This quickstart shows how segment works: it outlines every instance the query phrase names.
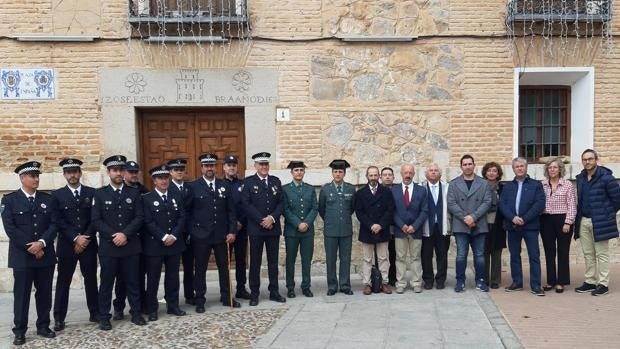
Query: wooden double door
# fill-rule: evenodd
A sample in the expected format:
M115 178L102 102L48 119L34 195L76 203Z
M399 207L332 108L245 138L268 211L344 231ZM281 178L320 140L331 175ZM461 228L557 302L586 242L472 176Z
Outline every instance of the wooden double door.
M231 154L238 156L239 162L239 176L242 177L245 170L245 147L244 114L243 109L232 108L220 109L203 109L139 109L140 155L144 178L143 183L151 190L153 186L148 174L149 169L173 159L182 158L187 160L187 176L186 181L190 181L201 176L200 166L198 155L205 153L213 153L217 155L218 161L216 168L216 177L223 178L223 172L222 164L225 156Z

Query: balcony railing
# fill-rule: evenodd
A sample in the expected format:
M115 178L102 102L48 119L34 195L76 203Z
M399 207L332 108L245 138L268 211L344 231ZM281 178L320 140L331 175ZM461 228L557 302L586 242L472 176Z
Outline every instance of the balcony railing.
M215 24L219 23L244 25L248 21L247 10L247 0L129 0L129 21L132 25L154 23L162 25L169 24Z
M548 21L559 21L573 22L577 21L590 22L605 22L611 20L612 14L612 0L511 0L508 4L507 19L511 21L531 21L535 22Z

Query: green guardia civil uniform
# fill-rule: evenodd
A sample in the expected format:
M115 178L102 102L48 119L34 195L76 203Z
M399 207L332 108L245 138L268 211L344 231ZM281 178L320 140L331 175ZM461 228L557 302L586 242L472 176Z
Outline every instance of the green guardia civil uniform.
M302 281L301 286L302 290L309 289L311 285L311 278L310 273L314 247L314 221L318 213L318 203L314 187L306 183L293 181L283 186L283 209L285 220L284 232L286 252L286 287L290 290L294 289L295 284L294 277L296 256L299 250L301 256L302 272ZM308 224L308 230L305 232L299 232L297 228L302 223Z
M352 226L352 215L354 211L354 200L355 188L351 183L343 182L338 186L334 181L323 186L320 191L319 198L319 213L324 222L324 241L326 257L327 280L328 286L328 294L339 290L346 293L351 291L350 276L350 271L353 227ZM336 275L336 266L337 256L340 260L338 278Z

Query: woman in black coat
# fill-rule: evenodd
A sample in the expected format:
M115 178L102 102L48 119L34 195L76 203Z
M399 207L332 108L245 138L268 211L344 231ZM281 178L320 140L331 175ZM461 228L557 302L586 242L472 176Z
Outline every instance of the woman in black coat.
M504 185L500 181L503 174L501 166L495 162L489 162L484 165L482 171L482 177L486 179L492 192L492 204L487 214L487 220L489 227L489 231L486 236L485 247L485 278L490 288L497 289L501 283L502 249L506 248L506 232L503 226L503 217L498 208L499 196Z

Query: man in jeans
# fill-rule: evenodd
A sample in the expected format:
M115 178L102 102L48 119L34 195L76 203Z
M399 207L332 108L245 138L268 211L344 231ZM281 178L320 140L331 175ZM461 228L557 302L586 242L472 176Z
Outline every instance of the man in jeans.
M619 236L616 220L616 213L620 207L620 188L610 170L597 164L598 154L593 149L587 149L582 154L582 161L584 168L576 178L578 199L577 214L575 224L575 239L580 238L582 248L586 265L585 282L574 291L581 293L591 292L593 297L608 294L609 276L609 239L615 238Z
M492 204L492 196L486 180L474 173L475 165L473 157L469 155L463 155L460 160L462 175L452 180L448 186L447 200L448 210L452 216L452 230L455 237L457 247L456 266L456 281L455 292L463 292L465 288L465 272L467 264L467 256L470 244L474 256L474 260L476 288L487 293L488 287L484 279L484 245L488 227L486 219L486 214Z

